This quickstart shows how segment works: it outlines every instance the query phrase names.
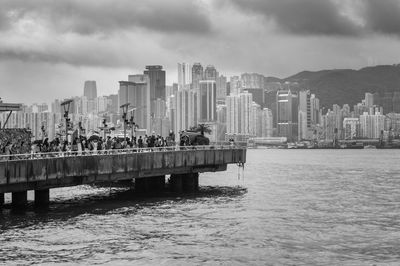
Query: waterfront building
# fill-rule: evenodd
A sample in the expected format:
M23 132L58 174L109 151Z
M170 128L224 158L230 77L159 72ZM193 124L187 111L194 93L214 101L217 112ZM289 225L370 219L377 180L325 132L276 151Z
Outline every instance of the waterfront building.
M364 112L364 114L360 116L361 137L366 138L375 139L380 138L381 134L381 131L383 131L385 126L385 116L378 113L371 115L366 112Z
M355 139L359 137L360 137L360 122L359 118L355 118L345 117L343 121L344 135L344 139L348 140L349 139Z

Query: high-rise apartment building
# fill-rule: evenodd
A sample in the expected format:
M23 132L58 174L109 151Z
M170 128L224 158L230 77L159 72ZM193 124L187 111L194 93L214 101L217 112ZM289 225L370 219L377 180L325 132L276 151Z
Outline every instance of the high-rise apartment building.
M204 77L204 71L202 65L199 63L194 63L192 67L192 85L192 89L193 89L197 90L199 87L199 83Z
M381 134L381 133L384 129L385 125L385 116L378 113L374 115L371 115L366 112L364 114L360 116L361 137L366 138L372 139L376 139L380 138Z

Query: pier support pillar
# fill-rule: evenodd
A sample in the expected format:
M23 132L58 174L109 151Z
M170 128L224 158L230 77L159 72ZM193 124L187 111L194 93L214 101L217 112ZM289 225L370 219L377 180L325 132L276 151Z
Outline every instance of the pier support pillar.
M38 206L48 206L49 204L49 197L50 193L48 192L51 190L47 189L42 189L44 190L35 190L35 205Z
M155 176L153 177L148 177L149 189L152 192L163 192L165 187L165 176Z
M172 191L177 193L181 193L183 190L183 181L184 175L180 174L172 174L170 178L170 186Z
M163 192L165 187L165 176L156 176L152 177L140 178L135 179L135 192L139 193L140 194L150 193Z
M185 192L194 192L198 191L199 183L199 178L198 180L199 174L197 173L191 173L184 175L184 176L182 180L183 190Z
M4 205L5 197L4 193L0 193L0 206Z
M19 192L12 192L12 206L15 207L21 207L26 205L27 203L27 191L23 191Z

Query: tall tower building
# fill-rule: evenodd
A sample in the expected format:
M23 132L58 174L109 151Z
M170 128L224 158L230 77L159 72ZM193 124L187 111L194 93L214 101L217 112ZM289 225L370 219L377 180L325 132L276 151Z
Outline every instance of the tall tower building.
M97 92L96 81L85 81L84 86L84 96L86 96L88 100L95 100L93 99L97 98Z
M200 122L206 122L215 121L216 119L216 84L215 80L203 80L199 82L200 87L199 90L199 111L198 118Z
M186 88L192 83L192 72L191 65L186 63L178 63L178 90L180 90Z
M373 106L374 104L374 95L371 93L367 93L369 92L365 93L365 106L368 107L368 108Z
M276 95L277 113L277 124L278 136L283 137L287 137L288 141L294 141L297 139L298 123L298 100L297 95L292 94L291 90L279 90Z
M264 108L262 111L261 132L262 130L261 135L263 137L272 137L273 135L273 115L271 110L267 108Z
M165 71L161 65L148 65L150 66L146 66L146 71L145 69L144 74L148 76L149 81L150 95L150 101L154 101L158 99L161 99L165 101L166 93L166 75Z
M204 75L204 71L202 65L199 63L194 63L192 67L192 89L197 89L199 88L199 84L200 80L203 80Z
M213 65L208 65L204 71L204 79L207 80L213 80L215 81L217 79L218 75L218 73L216 69Z
M311 95L309 90L304 90L306 91L299 91L298 96L298 103L299 101L298 110L298 136L299 140L304 140L311 139L312 135L312 127L311 129L312 124L311 115L312 117L311 110Z

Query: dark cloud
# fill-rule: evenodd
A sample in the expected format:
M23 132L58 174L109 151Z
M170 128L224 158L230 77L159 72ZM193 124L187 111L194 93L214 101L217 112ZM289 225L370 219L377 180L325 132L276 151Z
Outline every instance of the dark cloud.
M9 27L12 23L24 18L32 19L39 22L43 23L48 27L53 27L57 30L63 32L73 32L81 34L113 33L122 30L128 30L138 28L162 32L177 33L190 33L203 34L211 31L211 24L200 5L195 1L183 0L185 1L173 0L169 1L159 0L149 0L141 1L121 0L117 1L105 0L72 0L64 1L42 0L29 1L25 0L3 0L1 5L0 22L4 25Z
M361 13L364 18L367 28L371 29L372 31L387 34L391 34L400 36L400 0L379 0L381 1L373 0L364 0L364 8Z
M276 23L277 27L287 32L297 34L335 35L357 35L358 31L357 26L350 20L339 12L338 6L336 6L333 2L326 0L231 0L235 5L245 10L264 15L266 19L270 20Z
M243 10L264 16L269 21L275 22L277 27L282 30L289 33L303 35L307 34L314 35L358 36L363 36L370 33L391 34L400 36L400 0L370 0L352 1L316 0L229 0L236 6ZM345 6L353 8L353 14L346 14ZM362 23L356 22L361 21Z

